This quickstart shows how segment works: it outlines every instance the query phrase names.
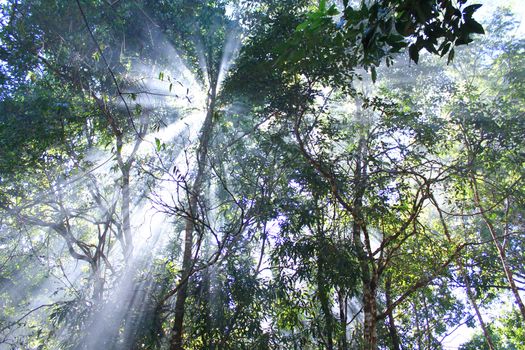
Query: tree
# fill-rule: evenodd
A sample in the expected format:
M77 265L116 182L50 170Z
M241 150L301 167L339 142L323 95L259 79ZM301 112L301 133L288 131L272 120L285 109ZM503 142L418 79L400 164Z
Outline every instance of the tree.
M1 69L0 136L0 233L0 341L14 348L202 349L267 348L314 349L442 348L443 340L461 324L480 325L484 334L465 346L516 347L520 340L520 294L523 288L522 250L523 202L522 43L506 34L510 24L503 12L494 18L486 38L470 37L485 31L473 18L479 6L450 1L374 1L370 2L252 1L77 1L63 4L47 0L3 3L0 48ZM500 320L492 320L484 311L510 290L516 302Z
M431 125L425 125L417 116L402 112L378 99L369 99L349 86L358 67L368 68L379 64L379 59L389 54L369 45L368 39L377 45L382 41L377 37L360 40L353 23L359 23L360 18L376 20L381 6L375 3L370 9L363 4L360 13L346 3L342 21L348 21L339 28L330 18L338 13L334 6L329 7L322 1L318 8L301 18L284 6L275 10L273 23L262 22L259 30L245 50L237 71L238 76L252 75L256 96L243 85L243 92L249 98L255 97L254 104L262 104L269 115L275 115L287 128L301 154L321 179L333 198L353 222L353 249L359 263L361 283L363 287L364 335L364 348L377 348L377 323L416 290L426 285L443 272L453 259L459 255L462 245L458 246L435 268L436 274L419 276L384 313L378 311L377 295L383 274L392 262L391 257L400 247L397 242L403 242L419 231L417 225L422 209L434 186L445 178L445 172L438 171L436 177L427 178L426 174L438 165L419 153L419 149L429 145L434 137ZM338 89L356 99L355 117L334 119L329 108L332 92L321 92L323 88ZM469 7L463 15L454 19L450 25L459 25L461 16L468 24L475 7ZM391 204L376 194L388 193L400 199ZM427 34L437 41L445 32L440 30L433 32L429 25ZM411 50L411 58L417 62L417 54L424 44L414 44ZM455 11L448 8L452 4L442 4L443 8L429 6L428 11ZM264 67L269 65L280 67L280 72L268 74ZM471 32L465 27L454 35L467 38ZM253 64L259 66L262 75L253 75ZM376 236L378 248L371 244L373 232L377 231ZM443 44L448 52L451 38L447 37ZM284 43L273 50L276 39ZM401 9L394 6L393 12L385 11L390 15ZM402 35L388 40L402 41ZM430 42L430 52L437 52ZM271 86L271 89L261 89L262 85ZM404 35L409 36L416 32L407 31ZM366 108L378 112L368 114ZM348 47L357 49L349 54ZM231 84L235 88L236 81L232 78ZM388 221L380 220L382 214ZM467 41L457 40L458 45ZM350 136L350 141L341 142Z

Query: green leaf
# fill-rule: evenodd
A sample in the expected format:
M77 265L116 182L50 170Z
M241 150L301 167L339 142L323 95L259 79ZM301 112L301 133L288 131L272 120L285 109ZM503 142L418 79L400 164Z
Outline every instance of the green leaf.
M464 14L470 16L482 6L481 4L472 4L474 5L470 5L464 8L463 11Z
M142 113L143 109L141 104L137 104L134 109L134 113L137 115L140 115Z
M298 25L297 24L296 30L299 31L305 30L309 25L309 21L304 21L306 22L303 22Z
M472 19L471 19L464 24L464 28L466 28L467 29L469 34L472 33L481 34L485 34L485 32L481 24L480 24L476 21Z
M325 12L326 10L326 0L320 0L319 3L319 8L320 12Z
M450 64L452 61L454 57L455 52L454 49L451 49L448 56L447 64Z
M327 10L326 15L329 16L335 16L339 14L339 12L335 6L336 5L333 5Z
M156 138L155 139L156 150L159 151L161 150L161 146L162 146L160 139Z
M417 65L419 58L419 50L417 46L415 45L410 45L409 48L409 56Z
M451 43L450 42L446 43L445 43L444 47L442 44L442 47L440 51L440 56L442 57L446 54L447 54L451 46Z
M100 58L100 53L101 52L97 51L93 53L92 57L94 61L98 62Z

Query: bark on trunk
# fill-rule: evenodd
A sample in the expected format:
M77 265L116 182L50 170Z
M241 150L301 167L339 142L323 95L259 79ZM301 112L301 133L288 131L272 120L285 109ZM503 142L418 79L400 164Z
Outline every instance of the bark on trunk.
M122 222L122 229L124 241L125 242L124 253L125 257L127 258L132 254L133 246L131 231L130 216L130 177L128 165L124 165L121 169L122 175L122 200L121 204Z
M364 326L364 350L377 350L377 308L376 289L371 286L364 286L363 296Z
M379 278L370 247L370 243L365 226L365 221L363 215L363 198L365 193L366 181L366 140L362 137L360 138L355 173L355 183L356 191L352 216L354 220L353 235L354 245L361 270L361 280L363 284L363 303L364 323L363 327L364 335L364 350L377 350L377 283Z
M462 276L465 281L465 287L467 296L475 311L476 315L481 327L490 350L495 350L491 336L481 314L478 306L471 286L470 279L467 272L459 256L456 259L456 263ZM436 199L432 195L432 200L437 208L438 212L447 240L449 244L453 245L453 241L445 219Z
M428 350L432 349L432 336L430 326L430 316L428 311L429 307L428 306L426 297L424 293L421 294L423 304L423 308L425 319L425 331L427 343L427 348Z
M102 300L104 288L105 281L101 274L101 268L97 267L93 274L94 281L93 286L94 284L93 291L93 299L95 303L100 303Z
M177 292L174 313L174 322L170 344L170 350L180 350L184 349L183 342L183 324L185 309L185 302L187 297L188 283L188 276L192 274L193 260L192 251L195 226L195 218L197 217L198 203L203 181L209 144L211 137L213 126L213 117L215 108L216 90L215 84L209 93L206 115L200 134L197 152L197 171L195 175L194 181L190 189L189 199L189 207L190 217L185 218L185 237L182 266L181 285Z
M476 179L471 175L471 185L474 195L474 201L476 206L481 213L482 218L486 225L489 230L492 240L496 247L502 266L510 287L523 319L525 321L525 306L522 300L517 287L515 283L512 271L507 261L505 249L501 244L498 239L496 230L492 222L489 217L488 217L484 207L481 203L479 192Z
M366 184L366 163L365 159L366 149L366 140L362 137L359 141L359 147L357 152L357 156L355 174L355 196L352 215L354 221L353 228L353 232L354 248L359 262L363 287L364 337L364 350L377 350L377 283L379 278L371 250L362 210L363 200Z
M185 302L187 295L188 284L187 281L182 284L177 293L174 311L175 317L172 332L171 346L170 349L175 350L179 350L183 349L183 336L182 332L183 328L183 321L185 309ZM191 219L187 219L185 226L185 238L183 258L182 269L182 278L185 278L190 272L192 265L192 252L193 238L194 224ZM192 195L190 207L194 207L195 201Z
M385 289L387 309L389 309L388 315L388 321L389 335L391 340L392 346L392 350L401 350L400 346L399 339L396 326L395 325L395 320L393 316L393 310L390 310L391 302L391 276L389 275L386 279L385 285Z
M348 350L347 329L347 300L346 295L342 290L338 291L339 313L339 319L341 331L339 343L339 350Z
M423 349L422 341L421 336L422 338L421 330L419 325L420 325L418 310L416 307L415 301L414 303L412 303L413 310L415 321L417 335L417 339L418 349Z
M465 281L465 287L467 294L469 300L475 311L476 315L481 327L486 341L488 345L490 350L496 350L493 343L492 338L486 325L481 314L478 306L473 292L471 286L469 277L458 258L458 264L462 275Z
M363 284L363 306L364 318L363 329L364 333L363 340L363 350L377 350L377 300L374 278L372 278L370 268L367 259L360 259L361 275L361 280ZM364 253L364 249L362 249L362 244L358 244L361 248L362 253Z
M332 313L330 307L329 297L327 287L327 282L325 276L325 260L322 253L324 247L326 243L324 235L321 230L318 234L319 246L317 260L317 274L318 294L321 305L322 312L324 317L324 329L325 345L328 350L333 350L334 347L333 342L333 320Z

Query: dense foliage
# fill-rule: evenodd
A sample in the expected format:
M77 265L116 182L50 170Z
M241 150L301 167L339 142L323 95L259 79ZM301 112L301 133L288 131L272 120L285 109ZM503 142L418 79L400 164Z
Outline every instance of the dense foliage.
M464 337L461 349L525 349L524 269L525 151L524 39L516 35L516 22L510 10L501 7L481 26L475 18L480 5L460 0L317 1L297 0L213 1L8 0L0 5L0 298L0 349L446 349L449 339L468 328L476 328L470 340Z

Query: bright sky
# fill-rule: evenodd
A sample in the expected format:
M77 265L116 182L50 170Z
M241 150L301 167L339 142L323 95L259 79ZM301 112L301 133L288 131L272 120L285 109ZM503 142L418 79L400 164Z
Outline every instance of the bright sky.
M510 7L517 16L521 22L518 32L520 36L525 36L525 0L472 0L468 2L474 4L479 3L484 5L478 10L474 16L477 19L482 20L490 16L494 12L497 7L503 6Z

